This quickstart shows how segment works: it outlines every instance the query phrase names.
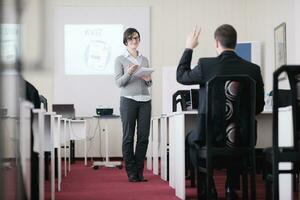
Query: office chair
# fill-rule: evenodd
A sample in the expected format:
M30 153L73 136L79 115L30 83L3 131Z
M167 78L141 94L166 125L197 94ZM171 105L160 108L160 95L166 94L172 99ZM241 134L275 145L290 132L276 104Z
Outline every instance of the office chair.
M39 98L42 105L43 103L43 107L47 112L48 110L48 105L47 100L43 95L39 95Z
M300 118L300 65L284 65L276 70L273 75L273 142L272 149L266 152L266 162L271 164L271 170L266 170L266 174L265 178L266 184L266 190L268 191L270 185L272 185L272 191L266 193L266 199L271 199L270 194L272 194L272 199L279 199L279 174L299 174L300 168L300 150L299 143L300 126L299 122ZM294 145L290 147L283 147L279 146L278 135L278 115L279 107L286 106L290 103L292 110L293 145ZM282 97L282 91L278 89L278 83L281 76L284 71L287 75L290 86L290 97L283 99L287 99L287 103L281 101ZM289 170L283 170L279 169L279 162L291 162L293 167Z
M211 199L213 198L211 193L213 172L214 168L224 168L233 167L232 162L228 162L228 159L239 160L241 161L239 165L243 176L243 199L248 199L248 174L250 171L251 179L251 199L256 199L255 177L256 173L255 164L255 105L256 89L254 80L248 76L239 75L235 76L217 76L210 80L206 85L207 92L206 103L206 134L206 146L198 148L198 159L206 160L204 166L198 165L196 168L198 181L196 182L200 183L200 176L199 172L206 173L206 190L207 199ZM197 183L198 199L200 195L200 184ZM221 159L225 161L218 163L216 161Z
M190 91L188 90L179 90L175 92L172 97L172 112L176 112L177 110L177 104L180 103L182 110L182 111L186 111L188 106L188 103L190 103ZM177 99L178 96L181 97Z

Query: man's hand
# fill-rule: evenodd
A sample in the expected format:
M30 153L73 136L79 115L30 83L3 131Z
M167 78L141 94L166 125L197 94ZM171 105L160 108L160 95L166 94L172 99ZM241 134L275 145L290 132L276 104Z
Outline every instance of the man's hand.
M129 75L130 74L131 75L137 70L138 66L139 65L133 65L135 64L131 65L130 65L127 71Z
M143 80L149 82L147 81L151 81L151 75L146 75L142 76L142 78Z
M193 49L198 45L198 38L200 34L201 30L201 27L198 31L197 28L197 26L195 26L193 31L192 32L188 34L186 42L186 48Z

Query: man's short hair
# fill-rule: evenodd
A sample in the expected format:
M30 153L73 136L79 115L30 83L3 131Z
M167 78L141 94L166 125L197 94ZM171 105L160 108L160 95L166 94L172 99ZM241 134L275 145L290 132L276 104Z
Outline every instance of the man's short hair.
M226 48L235 49L236 44L237 40L237 33L233 26L232 26L228 24L224 24L220 26L215 30L215 31L214 35L215 39L219 41L222 46L222 47Z
M137 33L140 38L140 33L134 28L129 28L125 30L123 36L123 43L126 47L127 45L127 41L132 39L134 33Z

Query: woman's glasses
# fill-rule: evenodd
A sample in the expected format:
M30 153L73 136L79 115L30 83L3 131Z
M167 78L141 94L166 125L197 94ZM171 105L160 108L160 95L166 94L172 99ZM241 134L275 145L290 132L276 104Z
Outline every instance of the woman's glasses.
M138 40L139 42L140 38L141 37L137 36L135 37L129 37L128 40L130 41L134 40Z

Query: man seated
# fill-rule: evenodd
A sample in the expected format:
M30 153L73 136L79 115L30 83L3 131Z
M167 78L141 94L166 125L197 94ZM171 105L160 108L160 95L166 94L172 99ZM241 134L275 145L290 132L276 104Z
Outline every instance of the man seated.
M186 141L186 145L189 158L193 165L197 166L197 148L203 147L205 144L205 132L206 92L205 83L215 76L220 75L247 75L253 79L256 83L256 114L262 112L264 105L264 86L261 73L259 66L242 59L234 51L237 39L237 32L231 25L225 24L220 26L216 29L214 34L215 42L215 46L218 56L210 58L200 58L196 67L191 70L191 63L193 50L198 44L198 40L201 30L194 29L188 36L186 42L186 48L180 60L177 70L177 81L182 84L187 85L194 85L198 84L200 87L199 96L198 119L197 127L192 132L187 135ZM239 189L240 183L238 170L233 168L234 169L227 169L227 176L225 192L226 199L238 199L238 195L236 194L235 190ZM200 195L202 200L206 198L206 189L205 174L200 174L200 181L201 190ZM212 196L217 200L217 193L215 188L211 188Z

